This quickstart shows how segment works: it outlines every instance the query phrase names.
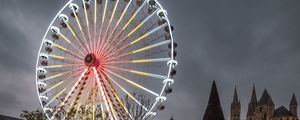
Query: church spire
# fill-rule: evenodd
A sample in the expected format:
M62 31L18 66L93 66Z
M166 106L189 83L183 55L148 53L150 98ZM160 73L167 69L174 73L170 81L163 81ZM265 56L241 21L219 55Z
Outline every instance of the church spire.
M239 102L237 92L236 85L235 87L234 94L233 103L238 103Z
M230 120L240 120L240 111L241 113L240 108L241 110L241 105L238 99L237 91L236 87L235 87L233 100L231 104L230 115Z
M257 99L256 94L255 85L253 85L251 99L248 105L247 117L248 117L252 116L254 112L257 105Z
M290 104L289 108L291 113L295 116L297 117L297 104L298 106L296 98L294 93L293 93L290 103Z
M298 105L297 102L296 98L294 93L293 93L290 103L290 105Z
M225 120L224 117L220 102L217 88L215 81L214 80L212 86L209 99L207 107L204 115L203 120Z
M252 93L251 98L251 103L253 103L257 104L257 98L256 94L255 85L253 85Z

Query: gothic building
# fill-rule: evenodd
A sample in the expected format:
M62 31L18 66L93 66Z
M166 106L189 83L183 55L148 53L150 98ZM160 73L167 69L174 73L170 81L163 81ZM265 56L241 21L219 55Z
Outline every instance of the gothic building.
M266 89L264 91L262 95L259 100L257 100L255 86L253 86L253 88L252 93L250 101L248 105L248 109L247 113L246 120L298 120L297 115L297 101L295 95L293 94L290 102L289 109L283 106L281 106L275 109L275 105L273 101L271 96ZM240 120L240 115L241 109L240 102L237 95L237 91L235 88L233 100L231 104L230 115L230 119L233 120Z
M208 104L204 115L203 120L225 120L224 117L222 109L219 98L217 87L215 81L213 81L213 82L209 98Z

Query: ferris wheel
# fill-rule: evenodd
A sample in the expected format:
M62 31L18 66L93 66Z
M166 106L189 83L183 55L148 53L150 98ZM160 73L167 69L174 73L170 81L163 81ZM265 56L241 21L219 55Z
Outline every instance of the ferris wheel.
M163 108L163 103L166 99L167 94L172 91L173 78L176 73L176 69L177 61L175 60L176 54L175 49L177 45L173 40L172 32L174 28L171 26L167 17L167 13L156 0L69 0L58 13L50 24L43 38L38 55L36 69L36 82L37 92L41 106L48 119L65 119L72 113L73 119L80 119L79 116L89 116L89 119L95 119L99 112L101 120L126 120L133 119L131 114L121 96L127 96L143 109L147 113L143 115L143 119L156 115L157 111ZM151 106L146 106L134 96L135 92L141 93L149 98L152 102Z

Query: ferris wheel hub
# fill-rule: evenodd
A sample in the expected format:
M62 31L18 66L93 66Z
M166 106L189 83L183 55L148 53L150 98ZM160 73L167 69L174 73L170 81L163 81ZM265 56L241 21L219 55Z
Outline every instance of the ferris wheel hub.
M97 66L98 65L98 61L96 57L93 53L90 53L86 55L84 59L84 62L86 66L90 67Z

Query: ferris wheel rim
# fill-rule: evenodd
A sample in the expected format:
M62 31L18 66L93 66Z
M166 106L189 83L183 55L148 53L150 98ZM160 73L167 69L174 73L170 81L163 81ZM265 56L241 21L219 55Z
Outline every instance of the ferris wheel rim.
M169 32L171 36L170 42L171 44L171 55L170 60L171 64L168 63L168 71L167 78L164 79L163 87L159 94L159 95L155 101L155 102L152 106L148 111L147 113L143 118L143 119L149 115L155 115L155 113L151 110L153 110L156 105L157 107L158 102L162 101L166 98L163 95L164 89L165 91L167 84L170 82L164 82L170 80L171 69L175 67L173 63L176 62L176 66L177 64L177 63L174 58L173 53L174 55L174 44L173 46L174 41L173 36L173 32ZM43 44L46 39L47 34L49 33L50 29L53 25L53 24L62 13L63 10L71 4L74 0L71 0L67 2L59 11L51 22L43 38L41 45L39 49L37 60L36 69L36 85L39 101L42 108L45 113L48 108L46 108L44 107L40 98L45 96L40 96L40 92L38 90L38 81L39 81L37 69L39 69L39 59L40 59L39 55L42 54L41 49L42 51ZM171 30L171 27L170 22L167 16L166 15L167 25L170 30ZM161 9L162 10L165 12L166 12L163 8L161 4L158 2L156 2ZM48 119L50 118L48 117L50 116L46 115ZM151 1L149 0L144 0L147 1ZM134 0L129 0L132 1ZM107 1L109 0L105 0ZM156 1L158 0L154 0Z

